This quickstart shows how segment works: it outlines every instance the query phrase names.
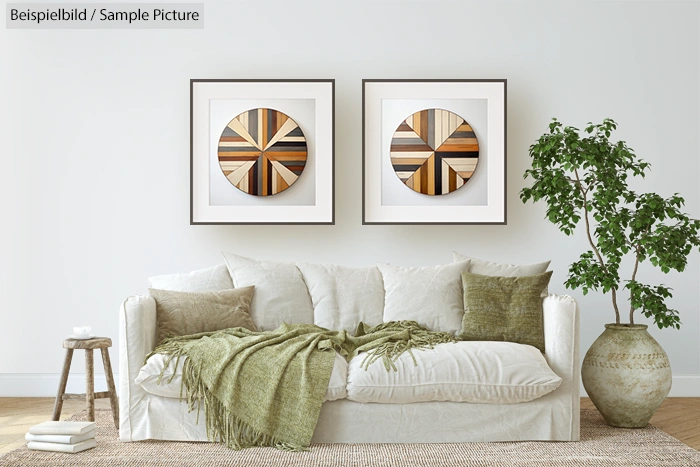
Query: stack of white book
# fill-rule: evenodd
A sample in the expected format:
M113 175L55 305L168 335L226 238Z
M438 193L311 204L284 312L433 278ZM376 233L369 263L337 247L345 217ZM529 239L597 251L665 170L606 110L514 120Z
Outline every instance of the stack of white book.
M96 422L50 421L46 421L30 428L29 432L25 435L25 439L29 441L27 445L28 449L47 451L55 451L71 453L77 453L92 448L96 446L95 436L96 430Z

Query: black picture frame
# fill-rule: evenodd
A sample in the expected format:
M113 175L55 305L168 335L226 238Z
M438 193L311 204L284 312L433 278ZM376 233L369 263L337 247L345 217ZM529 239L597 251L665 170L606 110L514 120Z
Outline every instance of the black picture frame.
M409 225L507 225L507 79L362 79L362 225L402 224ZM382 119L386 110L386 101L392 99L407 100L416 99L416 105L427 100L454 101L469 99L485 99L487 110L486 140L489 144L486 196L486 206L450 205L442 204L442 196L429 196L416 193L401 183L395 175L386 178L391 169L388 160L389 156L385 133L397 127L389 125ZM432 199L415 206L410 205L390 206L382 203L387 191L400 189L406 189L400 194L418 201L417 195ZM468 183L463 189L472 188Z
M190 79L190 225L335 225L335 79ZM270 107L269 102L278 99L281 106L290 105L285 102L313 100L314 125L309 125L304 136L313 138L315 172L304 180L300 179L288 191L292 193L297 184L315 183L313 201L297 204L286 195L286 200L279 194L265 197L251 205L246 197L261 198L241 192L229 184L227 196L235 199L221 206L211 203L213 183L221 184L220 179L212 183L211 176L219 176L210 167L212 155L212 139L209 135L212 117L211 102L231 102L231 108L256 108L255 101L266 104L257 105ZM234 111L230 118L236 117Z

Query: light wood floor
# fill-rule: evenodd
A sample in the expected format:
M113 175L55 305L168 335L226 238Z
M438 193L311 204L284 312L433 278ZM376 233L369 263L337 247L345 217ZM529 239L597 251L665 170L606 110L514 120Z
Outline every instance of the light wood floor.
M667 398L649 422L672 436L693 448L700 451L700 398ZM595 407L588 398L581 398L581 408L595 409Z
M0 456L22 446L25 442L24 436L28 429L33 425L49 419L52 413L54 400L50 398L0 398ZM669 398L663 404L651 420L652 424L696 450L700 450L700 398ZM85 408L84 401L66 400L64 404L61 419L66 419ZM109 408L109 400L100 398L96 403L97 408ZM582 408L595 408L588 398L582 398L581 403Z
M20 447L25 444L24 437L29 428L34 425L50 419L53 412L54 398L0 398L0 456ZM66 400L63 404L60 420L68 419L74 414L85 409L85 402L80 400ZM110 408L109 399L96 399L95 408Z

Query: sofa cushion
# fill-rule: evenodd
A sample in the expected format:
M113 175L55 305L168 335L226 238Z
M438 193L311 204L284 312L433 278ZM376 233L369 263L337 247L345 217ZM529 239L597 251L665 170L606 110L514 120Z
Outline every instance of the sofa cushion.
M386 296L385 301L383 318L384 322L407 320L413 320L433 331L438 331L455 333L460 330L464 310L461 273L467 270L470 261L461 262L430 267L402 267L385 264L377 264L382 274Z
M174 274L155 276L149 278L149 288L167 290L186 292L202 292L228 290L234 288L233 282L225 264L198 270L183 274Z
M313 324L313 306L307 288L300 271L294 263L284 262L260 261L229 253L223 253L226 262L235 287L255 286L255 293L252 300L250 313L253 321L260 331L274 330L284 322L291 324Z
M381 273L377 267L354 268L328 264L296 263L302 274L312 300L314 311L314 324L332 330L345 330L353 334L361 321L371 326L382 324L384 305L384 287Z
M182 368L187 357L181 358L176 368L176 358L171 359L163 374L160 383L158 383L166 358L163 354L155 354L149 358L133 382L141 385L146 392L159 396L169 398L180 398L180 392L182 380ZM348 364L345 358L336 353L328 388L324 397L324 402L346 398L346 388Z
M524 265L517 265L487 261L482 260L470 257L457 252L453 252L453 261L456 262L467 260L471 261L467 272L478 274L491 276L512 277L531 276L544 273L550 265L551 261ZM541 296L545 298L548 294L548 290L546 286Z
M462 274L463 280L465 313L458 338L463 340L492 341L505 341L531 345L543 352L545 351L543 309L541 291L546 288L553 272L552 271L532 276L510 277L488 276L466 272Z
M156 300L157 341L161 342L165 337L179 336L220 330L235 327L243 327L253 331L257 330L249 314L251 301L254 294L254 286L212 292L184 292L154 289L149 289L149 294Z
M444 401L482 403L519 403L536 399L556 389L561 383L562 379L551 370L542 354L534 347L508 342L474 342L442 343L429 350L413 350L417 366L408 352L399 356L395 363L398 371L387 371L381 361L376 361L366 370L361 367L365 353L361 353L349 362L348 372L347 399L364 403L411 403L433 401Z
M482 260L470 257L457 252L453 252L453 261L457 262L466 260L470 260L469 272L477 274L508 277L527 276L545 273L551 262L547 261L541 263L537 263L525 265L517 265L487 261Z

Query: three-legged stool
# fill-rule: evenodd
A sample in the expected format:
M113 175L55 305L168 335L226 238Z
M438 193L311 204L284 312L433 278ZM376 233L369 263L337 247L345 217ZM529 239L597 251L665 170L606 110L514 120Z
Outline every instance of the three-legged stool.
M111 339L104 337L97 337L88 339L65 339L62 346L67 349L62 373L57 394L52 417L55 422L59 420L64 400L85 398L87 407L89 421L95 421L95 413L94 400L109 397L115 426L119 430L119 410L108 350L112 345ZM74 349L85 349L86 385L86 394L66 394L65 392ZM100 349L108 388L106 392L94 392L94 372L93 349Z

